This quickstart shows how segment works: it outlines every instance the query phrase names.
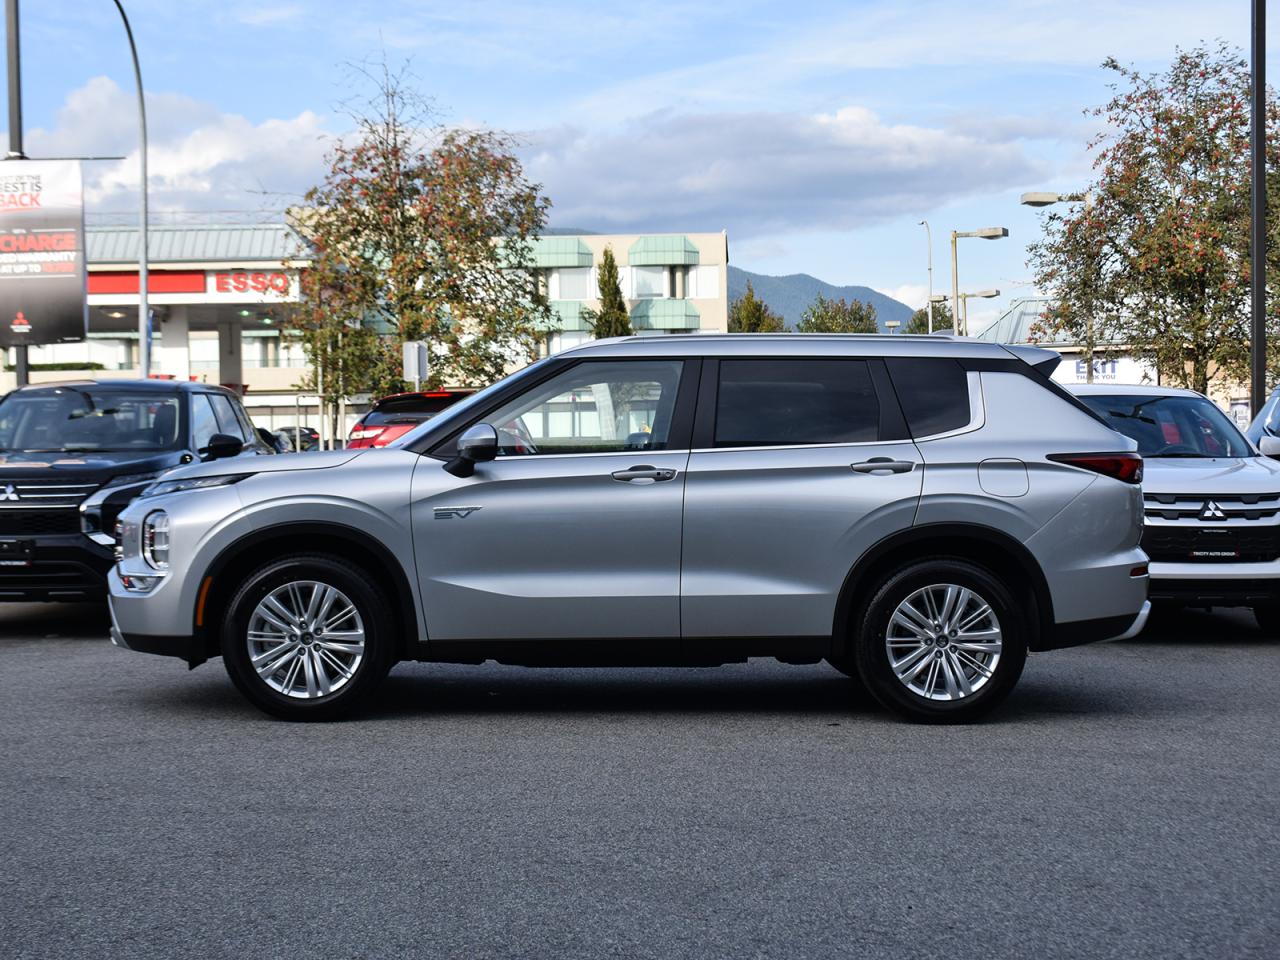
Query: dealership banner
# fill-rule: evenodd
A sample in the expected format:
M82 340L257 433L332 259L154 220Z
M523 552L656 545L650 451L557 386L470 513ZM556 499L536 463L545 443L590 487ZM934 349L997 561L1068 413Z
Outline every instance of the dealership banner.
M86 267L82 175L79 161L48 161L0 160L0 347L85 340L87 330Z

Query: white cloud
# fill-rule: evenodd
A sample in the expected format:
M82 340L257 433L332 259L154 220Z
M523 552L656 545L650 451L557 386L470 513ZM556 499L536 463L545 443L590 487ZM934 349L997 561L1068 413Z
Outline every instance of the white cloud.
M297 19L303 12L302 5L294 3L287 4L266 5L242 8L234 15L239 22L252 26L269 26Z
M749 238L771 233L852 228L914 214L960 198L1034 181L1042 172L1017 145L985 142L974 136L919 126L886 124L872 111L852 105L830 114L730 113L691 115L650 114L609 133L568 127L529 134L528 171L545 186L554 203L553 219L557 224L619 230L729 230L731 236Z
M255 124L240 116L218 112L214 107L180 95L148 95L149 147L149 185L155 209L229 209L280 208L295 199L321 175L326 132L324 119L308 110L288 119L273 119ZM136 198L138 169L136 106L133 92L123 90L111 80L99 76L70 94L51 130L33 129L27 137L28 152L34 156L125 154L125 161L85 164L86 201L90 208L123 209Z
M909 306L914 310L923 308L927 301L928 292L926 285L905 284L894 288L874 288L879 292Z

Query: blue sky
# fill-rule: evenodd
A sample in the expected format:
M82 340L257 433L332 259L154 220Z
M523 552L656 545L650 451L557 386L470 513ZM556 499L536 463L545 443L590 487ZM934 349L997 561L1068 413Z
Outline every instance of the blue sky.
M1024 189L1073 189L1090 174L1086 142L1097 127L1081 111L1105 100L1104 56L1158 70L1179 47L1219 38L1246 47L1249 3L1157 2L803 2L652 0L642 3L391 0L375 3L316 0L126 0L140 48L152 122L153 204L170 209L259 209L282 206L318 177L326 141L349 126L337 105L352 93L349 62L385 57L407 61L447 122L496 126L520 134L528 171L552 197L552 225L601 230L729 231L731 262L764 273L808 272L830 282L868 284L917 305L926 283L924 218L933 225L936 292L949 289L947 230L1008 225L1008 241L967 241L961 248L962 288L1000 288L1006 294L970 317L994 315L1013 296L1032 294L1024 247L1038 236L1037 217L1016 203ZM27 147L29 155L126 154L136 150L132 74L114 7L108 0L27 0L22 4ZM136 161L93 165L89 175L89 210L133 210Z

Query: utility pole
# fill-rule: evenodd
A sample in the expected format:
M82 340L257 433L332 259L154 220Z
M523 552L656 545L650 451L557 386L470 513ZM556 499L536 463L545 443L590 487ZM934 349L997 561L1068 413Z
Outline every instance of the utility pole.
M927 220L923 220L919 223L924 226L926 230L928 250L928 278L927 311L928 333L933 334L933 278L932 255L931 230Z
M24 159L20 56L19 13L19 0L6 0L7 67L9 144L7 159ZM21 343L14 346L16 382L19 387L29 384L29 356L27 344Z
M1266 402L1266 218L1267 212L1265 174L1266 122L1265 73L1265 0L1252 0L1251 87L1251 342L1251 413L1256 416Z

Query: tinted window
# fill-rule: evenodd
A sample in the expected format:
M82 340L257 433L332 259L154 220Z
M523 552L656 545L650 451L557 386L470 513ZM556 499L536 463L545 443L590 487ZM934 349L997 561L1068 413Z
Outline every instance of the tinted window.
M498 431L501 456L541 454L612 452L668 449L668 439L683 362L675 360L647 361L595 361L581 363L526 392L483 419Z
M245 440L251 439L238 419L233 404L228 397L218 394L211 394L209 398L213 406L218 426L218 432Z
M819 360L721 360L714 443L718 447L741 446L763 446L876 441L879 435L879 405L866 360Z
M221 432L211 404L209 394L193 394L191 398L192 408L192 428L193 444L196 450L202 450L207 447L213 435Z
M9 394L0 405L0 448L8 450L89 451L152 451L176 449L179 443L179 397L152 392L136 392L91 386L67 386L35 391L22 391Z
M898 399L913 437L928 437L965 427L971 420L967 375L961 364L954 359L940 358L899 358L886 360Z
M425 421L460 400L466 394L456 393L450 393L439 396L419 395L389 398L378 402L363 418L363 424L368 425L416 424Z
M1198 458L1255 456L1236 427L1217 406L1200 396L1104 395L1093 394L1079 397L1085 404L1099 414L1111 428L1138 442L1140 455L1150 458Z

